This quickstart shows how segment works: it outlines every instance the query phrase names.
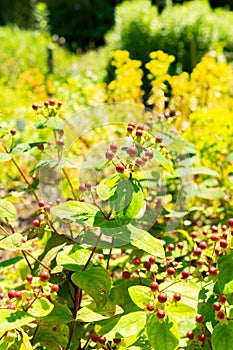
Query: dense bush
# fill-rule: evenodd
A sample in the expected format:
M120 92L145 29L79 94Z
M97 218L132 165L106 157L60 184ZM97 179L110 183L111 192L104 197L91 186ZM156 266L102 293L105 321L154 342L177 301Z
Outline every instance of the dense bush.
M207 3L202 1L191 1L181 5L171 6L167 6L160 16L158 15L157 8L151 5L151 1L145 0L141 1L135 0L122 3L116 7L115 18L115 25L111 31L106 35L106 40L109 46L113 49L121 49L129 51L133 59L138 59L145 63L150 52L159 49L175 56L176 59L174 67L176 71L186 71L191 72L194 67L205 53L214 50L220 51L225 48L228 50L232 45L232 36L231 29L225 24L231 22L233 17L232 13L224 10L212 11Z

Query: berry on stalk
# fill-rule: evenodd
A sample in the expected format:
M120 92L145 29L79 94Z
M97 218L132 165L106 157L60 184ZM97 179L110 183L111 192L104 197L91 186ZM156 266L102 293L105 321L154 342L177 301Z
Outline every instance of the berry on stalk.
M42 271L40 274L40 279L43 281L49 280L50 276L49 272L47 271Z
M120 173L124 173L125 169L125 167L122 163L118 163L116 166L116 171Z

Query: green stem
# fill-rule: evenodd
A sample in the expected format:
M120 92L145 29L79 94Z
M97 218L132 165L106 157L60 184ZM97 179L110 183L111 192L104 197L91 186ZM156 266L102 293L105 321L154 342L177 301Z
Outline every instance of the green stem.
M68 175L65 169L63 168L62 167L62 171L70 187L75 200L77 201L78 199L76 195L75 191Z

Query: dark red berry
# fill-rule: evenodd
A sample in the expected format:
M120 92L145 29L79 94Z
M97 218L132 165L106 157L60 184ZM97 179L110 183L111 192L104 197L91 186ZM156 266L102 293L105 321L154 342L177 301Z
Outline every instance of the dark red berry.
M167 274L170 275L174 275L176 271L173 267L169 267L167 270Z
M222 227L221 227L223 231L226 231L227 230L227 226L226 225L222 225Z
M7 304L7 309L16 310L16 306L11 304L9 304L8 306Z
M33 224L32 222L33 226L38 227L40 226L40 221L37 219L33 220Z
M225 239L221 239L223 240L220 240L220 244L221 248L226 248L228 245L227 241Z
M41 201L38 201L38 206L40 207L44 207L45 204L43 200L39 200Z
M145 162L141 159L143 158L138 158L135 160L135 164L139 166L143 164Z
M0 293L0 299L4 299L5 295L1 292Z
M202 249L200 247L196 247L193 252L195 256L200 256L202 253Z
M203 235L206 235L204 236L208 235L208 230L206 229L203 230Z
M149 259L150 264L155 264L156 262L156 257L152 256L150 256Z
M127 280L130 279L130 272L128 271L123 271L122 276L123 278Z
M144 266L144 268L148 271L150 271L151 267L151 266L150 262L145 262L143 266Z
M89 181L85 183L85 188L87 189L91 189L92 187L91 181L90 183Z
M211 235L210 239L215 242L219 241L220 239L220 235L218 234L215 234Z
M11 299L15 297L16 297L16 291L14 290L9 290L8 293L8 297Z
M228 221L228 225L231 227L233 227L233 218L230 218Z
M194 332L190 331L187 331L186 335L188 339L193 339L194 337Z
M181 299L181 295L179 293L175 293L173 296L174 301L180 301Z
M170 245L169 243L167 247L169 251L174 251L175 247L176 246L172 243L170 243Z
M107 150L105 154L105 156L108 160L112 160L114 156L114 154L111 150Z
M54 106L56 103L55 99L51 98L48 100L48 102L50 106Z
M156 143L161 143L163 140L162 136L158 135L157 135L155 139Z
M116 166L116 171L120 173L124 173L125 169L125 167L122 163L118 163Z
M51 287L51 291L53 292L57 292L59 289L59 285L57 284L53 284Z
M130 125L128 125L127 130L129 133L132 133L134 129L134 127Z
M209 274L212 276L213 276L217 275L218 271L217 268L213 267L212 266L209 270Z
M196 231L192 231L190 234L190 237L195 238L197 238L198 235Z
M154 309L155 308L153 303L151 301L147 306L147 310L149 311L153 311Z
M15 293L15 297L18 299L22 299L23 294L22 291L16 291Z
M212 225L211 228L211 229L213 233L217 233L218 231L218 227L216 225Z
M141 261L141 259L137 257L135 257L132 261L132 263L136 266L140 265Z
M99 343L101 344L105 344L106 342L106 338L102 336L100 337L99 338Z
M50 276L49 272L47 271L42 271L40 274L40 279L43 281L49 280Z
M85 192L86 191L86 187L85 184L80 184L79 187L79 191L81 192Z
M121 338L114 338L113 341L115 344L119 344L121 342Z
M11 135L15 135L17 132L18 131L14 128L13 127L10 131Z
M60 101L59 100L57 104L59 108L60 107L62 106L62 102Z
M98 335L94 333L94 334L91 335L91 340L94 342L98 342L99 340L99 336Z
M201 323L203 320L203 316L201 314L197 314L195 320L196 318L196 322Z
M215 311L219 311L221 308L221 306L219 302L214 302L212 305L212 306Z
M190 276L190 272L187 270L183 270L181 274L183 279L188 278Z
M225 316L224 312L220 311L218 312L217 313L217 318L221 320L225 318Z
M32 282L33 278L33 276L29 274L26 276L26 280L29 282Z
M62 146L60 147L64 146L64 140L62 139L58 139L56 143L57 145L58 146Z
M159 288L159 284L155 281L151 283L150 286L151 291L154 292L158 290Z
M221 295L219 298L219 299L221 303L225 303L227 301L227 297L225 295Z
M167 295L164 293L159 293L158 296L158 301L161 303L165 303L167 300Z
M199 243L199 247L202 249L207 249L208 246L206 242L204 241L203 241Z
M200 342L204 342L206 338L205 334L204 333L200 333L199 335L198 333L198 339Z
M112 143L110 146L110 150L115 153L118 149L118 146L116 144Z
M138 152L137 148L132 146L133 147L128 147L126 151L129 156L133 157L137 156Z
M34 110L38 110L39 106L38 103L33 103L32 106L33 111Z
M177 245L179 249L183 249L184 247L184 243L182 242L178 242Z
M42 143L38 143L37 146L38 149L42 151L44 150L44 144Z
M149 158L153 158L154 154L155 153L151 150L147 150L145 153L145 156Z
M136 126L134 122L130 122L129 121L128 126L132 126L134 129Z
M161 319L165 317L165 311L163 310L158 310L157 313L157 317Z
M137 129L136 132L136 136L141 137L143 134L143 130L141 129Z

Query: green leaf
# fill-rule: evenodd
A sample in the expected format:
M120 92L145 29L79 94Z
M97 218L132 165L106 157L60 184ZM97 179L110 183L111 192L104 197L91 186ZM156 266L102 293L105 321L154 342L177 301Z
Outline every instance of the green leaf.
M107 339L120 338L124 338L132 336L139 333L144 329L146 322L146 313L142 311L137 311L121 316L115 316L110 319L103 321L95 327L95 331L100 335L104 335Z
M69 329L68 325L57 325L59 326L48 328L49 327L40 326L37 331L35 337L34 342L35 344L40 343L41 347L46 349L53 350L58 350L59 348L64 349L66 348L69 337Z
M73 321L73 316L69 308L66 306L62 304L58 303L53 303L54 306L52 310L47 316L43 317L42 316L39 320L37 319L38 322L42 322L44 324L42 325L50 326L54 327L56 325L69 323Z
M170 313L176 320L179 319L193 317L196 313L196 308L194 308L180 301L176 303L174 302L169 304L169 305L167 308L167 309Z
M145 286L140 286L135 285L128 288L128 291L130 296L132 300L138 307L142 309L146 309L147 304L151 301L150 290L151 289Z
M0 273L6 268L15 264L19 261L23 259L24 258L20 256L16 256L16 257L0 262Z
M96 191L98 195L101 200L107 200L113 195L116 190L116 185L120 180L121 179L119 175L118 174L114 174L114 175L100 182L96 187Z
M226 159L228 162L232 162L233 160L233 153L230 153L227 157Z
M222 199L225 197L225 193L223 189L218 187L212 188L205 187L203 184L193 184L193 195L198 197L201 198L211 200L218 199Z
M1 153L0 151L0 162L5 162L11 160L11 158L10 154L6 153Z
M113 214L117 221L119 225L124 225L129 223L136 218L138 214L144 206L144 194L142 189L138 181L127 180L123 179L116 184L116 189L113 196L109 198L111 209L112 207Z
M154 350L173 350L177 349L177 348L179 344L179 335L177 325L175 321L171 319L167 316L164 320L163 322L159 322L159 320L156 315L157 314L151 314L147 319L146 327L147 335L151 345L152 346Z
M222 295L223 293L225 294L232 293L231 288L232 288L233 272L233 255L231 254L229 255L224 255L219 259L218 264L219 271L218 278L218 283L219 291Z
M48 159L50 160L44 160L38 163L35 168L34 168L30 171L30 175L33 176L35 172L41 168L46 167L48 167L52 169L56 168L59 164L59 162L58 161L53 159Z
M28 324L34 321L36 317L33 317L27 313L22 311L5 309L1 309L0 316L1 332L3 332L17 328Z
M77 321L86 322L94 322L110 318L116 315L123 313L123 309L119 306L111 302L109 302L99 310L98 309L95 304L92 303L88 305L83 307L78 311L76 319Z
M22 143L17 145L12 149L11 154L15 154L16 155L24 153L28 151L29 149L30 151L30 147L29 144L25 143Z
M167 159L158 151L154 148L153 149L154 155L153 160L154 160L161 165L167 170L170 172L174 172L174 169L172 163Z
M55 215L62 219L68 219L84 225L91 226L101 226L104 222L105 221L103 216L101 212L99 211L98 207L84 202L70 201L67 202L56 206L55 205L52 209L51 207L51 212Z
M24 250L32 248L24 243L23 245L22 243L22 240L23 236L19 233L15 233L11 235L6 237L4 235L4 238L0 240L0 249L12 251L19 250Z
M157 257L164 258L165 254L163 246L163 241L160 240L155 238L149 233L146 231L137 228L132 225L128 225L127 227L129 228L130 232L130 243L134 246L148 253Z
M40 122L35 125L37 129L43 129L47 127L47 120L44 121L44 120Z
M37 317L43 317L48 315L53 309L54 305L47 299L43 297L35 300L32 305L28 310L27 312L32 316Z
M211 337L211 342L213 349L214 350L221 350L225 349L229 350L233 350L233 321L229 321L228 323L220 323L215 326Z
M0 199L0 218L16 218L17 215L16 210L13 204L10 202L3 199Z
M98 308L102 307L106 304L108 296L110 292L111 288L111 280L108 272L102 267L93 267L85 271L78 271L73 274L71 278L74 284L85 291L89 295L94 299Z
M57 260L57 265L62 265L65 269L73 271L75 271L79 270L84 266L88 259L90 255L90 251L79 246L75 246L70 250L72 251L68 251L68 252L64 250L58 253L57 255L56 262Z
M219 177L219 173L209 168L202 166L196 166L198 167L184 168L179 167L179 172L182 177L192 175L200 175L198 174L206 175L214 177Z
M52 129L57 131L58 130L62 129L64 125L64 121L62 119L55 117L50 117L47 122L47 126L52 128Z

